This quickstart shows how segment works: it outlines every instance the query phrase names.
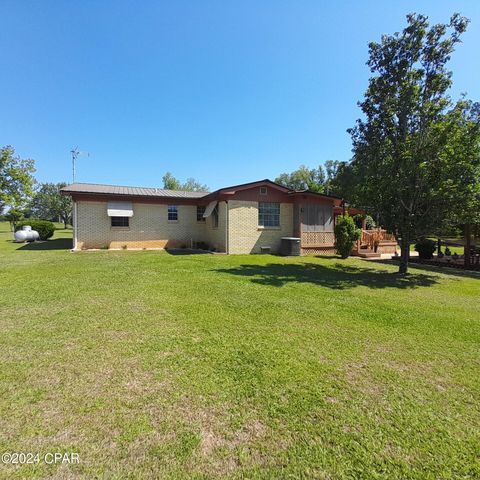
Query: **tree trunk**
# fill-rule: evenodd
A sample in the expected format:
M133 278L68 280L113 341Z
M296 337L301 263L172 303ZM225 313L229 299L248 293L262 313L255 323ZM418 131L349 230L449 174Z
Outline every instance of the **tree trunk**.
M400 245L401 251L399 271L400 274L407 274L408 268L409 257L410 241L409 236L402 234Z
M471 227L470 223L469 223L465 225L464 247L464 265L466 268L470 268L470 264L471 240Z
M441 248L442 242L440 238L437 238L437 256L441 254Z
M67 218L65 217L63 221L64 225L64 229L67 229L68 226L67 222Z

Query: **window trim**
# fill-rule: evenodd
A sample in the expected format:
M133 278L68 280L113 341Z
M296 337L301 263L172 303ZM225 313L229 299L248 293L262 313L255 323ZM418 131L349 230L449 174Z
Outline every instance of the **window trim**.
M127 229L131 228L129 223L130 217L126 216L112 216L110 217L111 223L110 227L116 229ZM123 219L122 225L116 225L112 224L118 219Z
M178 222L179 220L178 209L178 205L167 205L167 221L170 222ZM175 218L170 218L171 214L175 214Z
M202 216L205 214L206 206L202 205L197 205L197 209L196 213L197 223L202 224L206 224L206 218Z
M258 202L258 229L281 229L281 223L280 219L281 213L281 202ZM275 220L273 224L270 222L266 222L267 218ZM275 209L275 212L272 210Z
M261 188L260 186L259 193L260 195L264 196L268 195L268 190L266 186L262 186Z

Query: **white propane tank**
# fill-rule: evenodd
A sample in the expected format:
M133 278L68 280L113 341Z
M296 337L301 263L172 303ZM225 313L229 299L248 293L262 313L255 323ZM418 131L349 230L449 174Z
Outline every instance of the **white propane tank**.
M21 228L23 229L16 232L15 233L15 241L18 242L30 242L35 241L39 239L39 233L31 228L31 226L25 226Z

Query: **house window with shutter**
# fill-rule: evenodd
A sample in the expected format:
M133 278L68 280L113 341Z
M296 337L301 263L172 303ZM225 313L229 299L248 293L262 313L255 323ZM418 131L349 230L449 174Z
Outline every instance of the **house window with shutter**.
M129 217L125 217L111 216L111 227L129 227Z

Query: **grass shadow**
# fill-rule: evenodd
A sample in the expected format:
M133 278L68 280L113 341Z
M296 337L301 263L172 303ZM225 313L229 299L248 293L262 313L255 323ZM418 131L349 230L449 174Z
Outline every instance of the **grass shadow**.
M186 249L178 248L170 248L165 250L168 254L175 255L189 255L208 254L212 254L214 253L209 251L203 250L194 249L184 248Z
M245 264L234 268L216 269L219 273L241 276L250 278L253 283L277 287L281 287L290 283L307 283L333 289L342 290L362 286L374 289L388 288L409 289L421 287L427 287L437 283L437 279L432 275L424 274L411 274L404 276L391 272L369 268L346 265L337 263L327 266L309 263L281 264L257 265Z
M449 266L442 267L442 266L426 264L427 263L419 263L409 262L408 267L409 271L416 270L435 273L442 273L448 275L480 279L480 271L472 270L466 270ZM374 263L378 263L386 265L392 265L398 267L399 262L395 260L385 259L371 259L367 261Z
M56 239L50 240L45 241L35 242L25 244L16 250L30 250L34 251L47 250L68 250L72 249L73 245L72 239L64 238L60 238Z

